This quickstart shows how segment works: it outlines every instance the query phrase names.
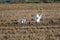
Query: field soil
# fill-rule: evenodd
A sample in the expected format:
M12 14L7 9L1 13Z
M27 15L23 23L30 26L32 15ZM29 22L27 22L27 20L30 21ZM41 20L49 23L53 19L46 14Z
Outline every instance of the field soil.
M38 4L34 3L29 3L31 4L27 3L29 4L0 4L0 40L60 40L60 3L36 3ZM34 20L34 18L36 14L43 14L43 15L41 19L40 23L36 23ZM27 23L23 25L18 24L17 21L22 18L27 19Z

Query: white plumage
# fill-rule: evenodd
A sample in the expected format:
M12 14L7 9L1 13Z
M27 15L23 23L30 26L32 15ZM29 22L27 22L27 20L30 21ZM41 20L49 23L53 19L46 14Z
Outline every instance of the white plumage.
M19 24L25 24L26 23L26 19L21 19L17 21Z
M41 15L37 14L36 13L35 20L38 24L39 23L42 16L42 13Z

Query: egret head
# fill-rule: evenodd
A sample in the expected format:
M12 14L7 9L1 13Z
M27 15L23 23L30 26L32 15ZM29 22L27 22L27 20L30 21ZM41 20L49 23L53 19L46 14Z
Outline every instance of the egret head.
M37 17L39 17L39 14L36 14Z

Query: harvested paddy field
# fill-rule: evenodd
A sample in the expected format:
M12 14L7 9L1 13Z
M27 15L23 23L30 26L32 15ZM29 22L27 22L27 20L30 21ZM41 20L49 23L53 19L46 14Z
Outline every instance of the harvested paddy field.
M43 4L45 3L38 4L32 3L34 4L0 4L0 40L60 40L60 4L58 3L53 3ZM41 17L41 22L37 24L36 22L35 24L33 17L34 19L34 16L38 13L39 14L43 14L42 19ZM22 18L28 19L26 20L30 22L31 23L27 23L26 25L21 25L17 23L17 20L21 19Z

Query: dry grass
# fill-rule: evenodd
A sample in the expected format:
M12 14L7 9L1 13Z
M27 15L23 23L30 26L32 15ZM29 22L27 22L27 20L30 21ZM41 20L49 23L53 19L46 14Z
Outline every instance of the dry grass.
M47 4L40 3L42 4L0 4L0 40L60 40L60 4L58 3L52 3L50 4L51 3ZM34 15L36 15L36 13L43 14L41 21L39 24L36 24L33 19ZM19 19L21 18L26 18L27 20L27 21L31 22L26 25L20 25L15 22Z

